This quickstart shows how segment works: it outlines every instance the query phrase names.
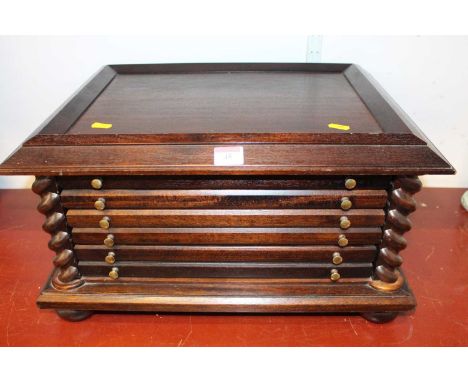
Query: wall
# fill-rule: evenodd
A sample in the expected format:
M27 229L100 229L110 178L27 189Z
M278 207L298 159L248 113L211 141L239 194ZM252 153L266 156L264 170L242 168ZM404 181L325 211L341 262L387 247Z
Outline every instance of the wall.
M218 38L160 37L0 37L0 160L4 159L66 99L101 66L111 63L205 62L304 62L306 58L307 36ZM454 176L423 176L424 185L431 187L468 187L468 140L464 124L468 124L468 105L465 94L468 87L468 37L357 37L323 36L321 62L352 62L360 65L377 80L434 143L459 172ZM0 188L15 188L30 187L32 177L0 177Z

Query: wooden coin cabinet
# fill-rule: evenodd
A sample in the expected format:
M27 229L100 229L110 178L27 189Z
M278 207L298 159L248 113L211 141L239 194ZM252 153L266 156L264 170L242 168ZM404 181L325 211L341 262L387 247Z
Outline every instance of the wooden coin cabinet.
M387 322L400 312L412 309L416 303L401 271L403 249L407 246L404 233L412 228L408 215L416 209L413 195L421 189L420 174L453 174L453 168L404 114L358 66L348 64L154 64L105 66L0 166L0 175L31 174L37 177L31 189L41 198L37 209L46 217L42 228L51 235L48 247L56 253L53 272L38 299L38 307L55 309L62 318L75 321L86 318L94 311L214 312L265 313L356 312L375 322Z

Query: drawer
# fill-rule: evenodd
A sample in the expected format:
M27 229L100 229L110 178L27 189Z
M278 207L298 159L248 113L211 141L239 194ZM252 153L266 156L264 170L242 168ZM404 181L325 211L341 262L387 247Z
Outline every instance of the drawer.
M97 176L57 177L60 189L92 189L96 184L91 182L95 179L100 180L97 184L102 190L117 189L346 189L346 180L351 179L355 180L354 189L387 189L391 178L387 176L354 176L350 177L344 176L318 176L314 177L298 176L204 176L180 176L176 177L166 176Z
M104 263L82 261L78 265L83 276L100 276L109 277L109 271L114 270L114 278L127 277L178 278L195 278L208 277L219 278L223 277L230 278L247 278L251 277L262 278L330 278L333 269L337 271L341 278L357 278L370 277L372 273L372 263L344 264L340 266L327 264L307 263L191 263L177 263L149 262L145 263L137 262L117 262L112 267Z
M356 190L350 191L340 190L216 190L87 190L72 189L61 191L61 201L66 209L94 209L96 200L101 199L101 209L253 209L326 208L336 209L342 208L343 198L348 198L352 203L343 208L361 208L365 209L382 208L386 205L387 195L386 190Z
M68 210L67 215L67 221L70 226L78 228L98 228L103 220L102 228L142 227L333 227L338 228L361 227L377 227L383 225L385 217L384 211L375 209L357 209L344 212L343 210L299 209L254 210L128 210L115 209L102 211L94 210Z
M204 244L235 245L338 245L342 246L353 245L378 244L382 237L382 230L378 228L351 228L345 231L333 228L218 228L214 229L206 228L114 228L107 231L94 228L73 228L72 233L74 242L78 244L104 244L110 247L122 244L149 244L162 245L166 244L179 245L200 245Z
M89 245L77 244L74 248L74 252L80 261L103 261L112 252L111 260L120 261L149 261L172 262L311 262L334 263L334 254L338 254L341 258L342 263L355 262L373 262L377 252L377 247L372 245L364 246L349 246L342 248L338 246L217 246L202 246L190 245L184 246L168 245L164 246L132 245L116 245L112 248L106 248L102 245Z

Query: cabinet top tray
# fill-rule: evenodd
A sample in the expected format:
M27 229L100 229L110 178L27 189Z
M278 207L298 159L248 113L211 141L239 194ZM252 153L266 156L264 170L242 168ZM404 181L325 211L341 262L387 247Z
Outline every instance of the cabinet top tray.
M326 173L337 174L347 166L347 173L452 173L453 169L414 125L373 82L357 66L350 64L227 63L223 64L177 64L115 65L105 66L28 139L17 152L0 166L0 174L63 174L112 173L117 167L131 174L133 169L140 174L173 173L176 169L194 173L229 173L213 163L213 158L206 156L206 148L195 148L208 145L250 145L243 165L238 168L238 172L247 173L255 167L254 172L275 173L302 166L300 174ZM292 152L288 158L280 158L289 150L282 149L266 162L255 150L256 145L302 145L313 146L329 145L329 160L300 159ZM363 168L363 161L353 160L354 155L365 149L351 146L374 145L381 148L380 153L367 167L373 167L374 171ZM109 165L107 160L98 155L81 155L77 146L107 147L105 154L115 159L114 167ZM128 146L138 146L149 155L155 155L153 162L139 162L139 156L128 158ZM172 152L173 163L166 163L167 145L179 145ZM403 154L414 159L411 163L399 159ZM335 160L337 155L348 155L348 161ZM159 153L157 147L148 148L153 145L162 147L163 153ZM187 162L186 155L191 155L192 163Z

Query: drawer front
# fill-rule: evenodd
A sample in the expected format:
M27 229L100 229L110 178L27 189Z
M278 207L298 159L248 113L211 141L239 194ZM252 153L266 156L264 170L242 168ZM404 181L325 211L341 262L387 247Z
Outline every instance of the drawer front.
M138 262L117 262L113 267L116 278L125 277L152 277L165 278L178 277L185 278L192 277L196 278L213 277L247 278L251 277L262 278L330 278L333 269L339 273L340 277L351 278L371 277L372 263L349 264L338 266L328 264L306 263L283 263L277 264L265 263L174 263L150 262L146 263ZM109 273L109 266L102 263L84 261L79 263L80 270L84 276L102 276L107 277Z
M348 208L361 208L365 209L384 208L387 198L387 192L383 190L355 190L351 191L341 190L96 190L64 190L61 194L62 204L68 209L93 209L97 200L102 199L102 209L266 209L313 208L342 209L343 198L348 198L351 203Z
M167 176L97 176L93 177L60 177L61 201L67 212L67 223L72 229L72 237L80 271L85 277L104 277L109 280L120 278L300 278L321 279L331 282L370 277L378 246L381 242L390 177L357 177L335 176L312 177L198 176L177 177Z
M76 244L104 244L110 246L123 244L188 245L211 245L215 244L222 245L306 245L314 244L319 245L341 245L339 246L377 244L381 241L382 232L380 228L354 228L344 231L332 228L218 228L214 229L206 228L116 228L105 231L93 228L76 228L71 231Z
M96 179L100 181L99 186L101 190L120 189L139 189L144 190L155 189L346 189L346 181L352 178L355 182L353 189L387 189L391 178L387 176L374 177L370 176L319 176L315 177L293 176L284 176L280 177L274 176L186 176L182 177L160 176L97 176L58 177L58 184L61 189L93 189L92 181Z
M103 228L162 227L333 227L338 228L361 227L377 227L383 225L385 217L384 210L360 209L347 211L330 209L331 210L311 209L281 209L276 210L107 210L103 211L93 210L68 210L67 219L69 225L76 228L89 228L100 227L100 222L104 218L107 222Z
M165 246L131 245L116 245L112 248L107 248L102 245L88 245L78 244L73 248L80 261L104 261L111 252L111 261L148 261L171 262L320 262L329 264L355 262L373 262L378 248L372 245L362 246L350 246L342 248L338 246L228 246L183 246L169 245ZM342 259L336 259L337 254Z

